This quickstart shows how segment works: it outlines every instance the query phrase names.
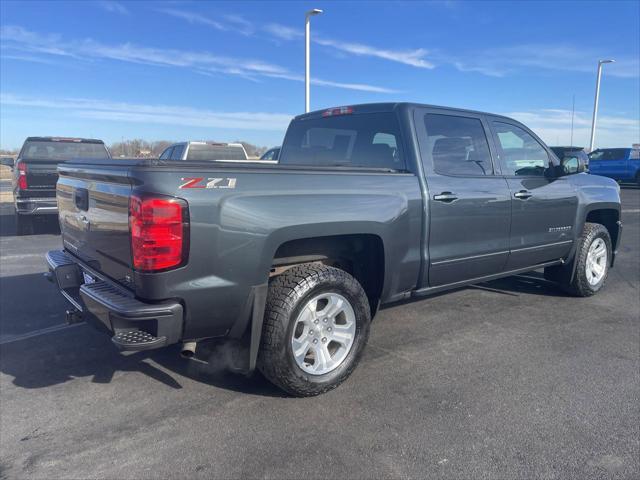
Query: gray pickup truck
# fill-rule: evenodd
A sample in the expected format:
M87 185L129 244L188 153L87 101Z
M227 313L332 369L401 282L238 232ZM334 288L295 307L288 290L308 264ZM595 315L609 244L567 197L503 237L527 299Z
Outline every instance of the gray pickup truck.
M572 296L593 296L603 287L621 236L619 187L613 180L564 169L555 155L534 133L515 120L492 114L406 103L387 103L334 108L295 117L286 133L278 164L213 164L207 161L137 160L90 160L60 165L57 193L64 250L48 252L49 277L74 307L68 315L74 321L79 315L111 333L113 343L122 350L154 349L181 342L186 354L214 339L226 339L239 345L237 361L247 373L257 367L269 380L295 396L315 395L336 387L350 375L363 353L373 316L381 305L426 296L457 287L538 269Z

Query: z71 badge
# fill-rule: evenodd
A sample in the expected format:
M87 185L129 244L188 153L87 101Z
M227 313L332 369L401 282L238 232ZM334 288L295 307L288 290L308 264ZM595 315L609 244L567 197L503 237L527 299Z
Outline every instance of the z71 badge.
M179 189L205 188L208 189L232 189L236 187L236 178L215 178L193 177L184 177L180 179L185 182L179 186Z

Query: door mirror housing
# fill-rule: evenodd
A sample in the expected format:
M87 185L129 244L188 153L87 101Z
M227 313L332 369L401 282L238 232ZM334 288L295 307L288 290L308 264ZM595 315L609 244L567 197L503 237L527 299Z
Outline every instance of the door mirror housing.
M569 154L564 156L561 161L561 165L563 169L565 175L587 172L588 171L587 164L586 160L580 155L573 155Z
M12 157L0 157L0 165L3 165L8 167L12 169L13 170L15 162L14 158Z

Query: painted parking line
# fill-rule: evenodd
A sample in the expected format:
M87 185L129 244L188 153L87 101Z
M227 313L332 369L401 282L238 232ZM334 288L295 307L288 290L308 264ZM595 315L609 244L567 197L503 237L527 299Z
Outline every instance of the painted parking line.
M640 213L640 209L622 209L622 213Z
M0 346L21 341L32 338L53 333L59 331L73 328L81 325L85 325L85 323L70 324L72 325L65 324L57 325L34 331L19 335L0 335Z

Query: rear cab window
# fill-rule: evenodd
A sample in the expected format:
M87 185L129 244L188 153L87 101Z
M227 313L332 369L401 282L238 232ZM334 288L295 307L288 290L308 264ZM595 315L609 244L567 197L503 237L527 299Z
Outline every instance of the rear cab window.
M279 157L279 164L286 165L318 166L329 167L351 167L374 168L404 171L405 165L401 145L398 120L394 112L350 114L295 119L291 124L287 132Z
M31 159L44 161L59 162L76 158L92 159L98 159L109 158L109 154L103 142L93 142L66 140L27 140L22 149L20 156L23 159L27 160Z
M187 160L201 161L212 160L247 160L248 158L243 147L239 145L215 144L190 144L187 156Z

